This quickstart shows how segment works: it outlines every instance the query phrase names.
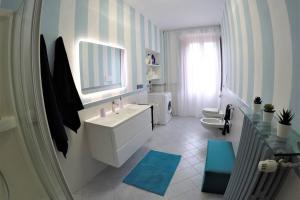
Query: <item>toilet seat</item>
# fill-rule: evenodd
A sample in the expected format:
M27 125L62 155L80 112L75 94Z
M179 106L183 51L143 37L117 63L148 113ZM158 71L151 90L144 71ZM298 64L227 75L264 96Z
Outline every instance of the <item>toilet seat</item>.
M225 120L218 118L203 118L200 120L203 127L210 129L219 129L224 128L225 122Z
M215 113L213 114L219 113L219 109L217 108L205 108L204 107L203 112L210 113Z
M225 114L217 108L204 108L202 111L203 116L207 118L224 118L224 116Z

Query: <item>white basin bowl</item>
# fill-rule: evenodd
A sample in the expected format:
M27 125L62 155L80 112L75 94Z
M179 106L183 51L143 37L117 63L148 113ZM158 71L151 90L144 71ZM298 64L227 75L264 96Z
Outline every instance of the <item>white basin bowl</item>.
M208 129L219 129L224 128L225 122L223 119L215 118L203 118L199 121L201 121L202 126Z
M109 114L105 117L96 116L92 118L85 121L85 123L89 124L93 124L112 128L117 126L123 123L133 117L146 110L151 107L148 105L144 105L126 104L123 109L119 110L115 113L111 113Z

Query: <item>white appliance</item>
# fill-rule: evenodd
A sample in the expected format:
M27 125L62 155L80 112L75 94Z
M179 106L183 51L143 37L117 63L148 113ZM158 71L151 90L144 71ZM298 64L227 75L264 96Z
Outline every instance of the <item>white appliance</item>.
M166 92L164 93L149 93L148 96L148 103L151 104L157 104L158 106L158 111L153 111L156 113L158 113L158 120L157 118L158 124L164 125L167 124L170 120L171 119L172 105L172 99L171 94L170 92ZM155 118L154 121L156 121Z

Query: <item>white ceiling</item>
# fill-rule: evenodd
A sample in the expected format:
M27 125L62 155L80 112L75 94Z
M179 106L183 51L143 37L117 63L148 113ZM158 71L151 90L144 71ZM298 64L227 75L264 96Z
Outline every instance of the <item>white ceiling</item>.
M225 2L225 0L124 0L125 2L133 7L144 15L152 20L159 27L164 30L176 29L209 25L213 25L220 24L221 19Z

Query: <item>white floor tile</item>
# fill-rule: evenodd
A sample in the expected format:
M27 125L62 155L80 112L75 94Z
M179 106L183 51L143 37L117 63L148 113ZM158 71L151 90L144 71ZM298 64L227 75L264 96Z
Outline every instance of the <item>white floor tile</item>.
M165 126L159 126L154 129L154 137L149 141L130 158L122 167L117 169L109 166L83 188L74 194L74 199L77 200L159 200L217 200L222 200L222 195L217 195L202 193L201 190L206 153L207 140L215 138L224 138L219 131L212 131L204 129L197 118L187 118L175 117ZM182 155L181 160L170 184L164 197L140 189L126 184L122 183L123 180L137 164L147 153L151 149L164 152ZM233 141L237 141L232 134L225 139Z
M170 185L165 196L165 198L170 199L174 198L179 195L193 189L196 189L195 185L193 183L190 179L187 179L177 183L171 184Z

